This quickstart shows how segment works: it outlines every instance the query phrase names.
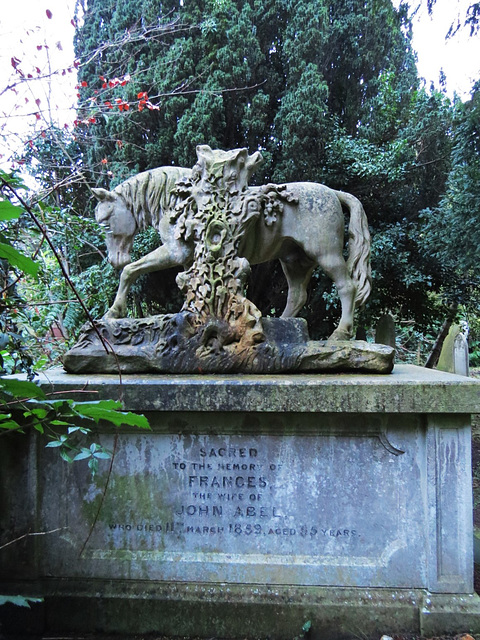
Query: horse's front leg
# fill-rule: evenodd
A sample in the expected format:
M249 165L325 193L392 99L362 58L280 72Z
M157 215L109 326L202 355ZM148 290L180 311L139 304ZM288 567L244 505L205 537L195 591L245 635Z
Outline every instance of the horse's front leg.
M125 266L121 273L119 285L115 299L112 305L104 316L105 319L118 318L122 318L126 316L127 310L127 296L131 285L134 281L134 279L132 280L127 273L127 268L136 263L132 263ZM140 260L136 262L142 261Z
M121 318L126 316L127 310L127 296L131 286L141 274L157 271L184 264L188 262L189 252L187 247L173 249L166 245L162 246L138 260L125 266L122 271L118 290L113 304L103 318Z

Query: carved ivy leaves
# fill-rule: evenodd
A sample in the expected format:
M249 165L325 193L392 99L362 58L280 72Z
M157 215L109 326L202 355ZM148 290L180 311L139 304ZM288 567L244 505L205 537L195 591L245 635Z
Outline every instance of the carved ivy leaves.
M227 345L235 343L238 350L248 348L264 339L260 312L245 296L246 281L250 271L250 265L246 259L238 255L240 246L246 234L253 232L256 224L260 223L270 227L279 223L283 209L283 202L295 202L285 185L266 185L260 188L245 188L240 192L231 181L223 178L221 163L212 163L208 170L205 165L193 170L191 180L177 183L178 204L170 216L170 222L175 225L174 234L177 239L194 245L193 262L190 268L177 276L177 284L186 297L182 311L192 315L196 326L204 332L203 348L207 352L214 350L217 355Z

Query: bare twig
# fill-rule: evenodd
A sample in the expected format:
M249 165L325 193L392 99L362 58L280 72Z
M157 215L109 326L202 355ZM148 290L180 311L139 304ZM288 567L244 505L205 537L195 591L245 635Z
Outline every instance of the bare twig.
M16 306L19 308L24 308L40 306L47 306L64 304L68 304L72 303L76 301L75 299L69 299L65 300L40 301L25 302Z
M105 499L109 484L112 473L113 466L115 459L116 451L118 443L118 432L114 436L113 449L108 472L106 480L103 491L101 497L100 503L97 510L92 524L86 539L79 553L79 557L82 555L93 533L93 531L98 520Z
M0 550L4 550L3 549L28 537L35 536L46 535L54 533L64 529L66 529L66 527L60 527L49 531L28 533L23 535L0 546Z

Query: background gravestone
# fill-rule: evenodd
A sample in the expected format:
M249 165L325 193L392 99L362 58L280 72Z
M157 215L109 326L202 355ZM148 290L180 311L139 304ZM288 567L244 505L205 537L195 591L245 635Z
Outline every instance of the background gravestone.
M461 325L453 324L444 342L437 366L439 370L465 376L469 376L469 364L468 343L462 331Z
M386 345L395 348L395 337L396 339L395 323L393 318L390 314L386 314L380 317L376 327L375 338L375 343L380 344Z
M469 357L468 342L463 333L456 335L454 343L454 365L455 371L458 375L469 376Z

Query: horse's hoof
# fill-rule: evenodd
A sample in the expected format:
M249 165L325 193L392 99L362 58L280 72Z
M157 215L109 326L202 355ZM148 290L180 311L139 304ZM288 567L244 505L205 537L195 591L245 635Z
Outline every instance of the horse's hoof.
M340 330L336 329L328 339L327 341L328 343L333 342L346 341L350 340L352 336L351 336L350 332L348 332L344 330Z
M122 317L122 315L117 311L112 308L107 311L107 312L103 317L102 319L104 320L117 319Z

